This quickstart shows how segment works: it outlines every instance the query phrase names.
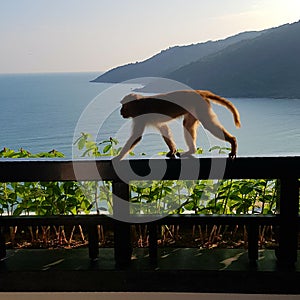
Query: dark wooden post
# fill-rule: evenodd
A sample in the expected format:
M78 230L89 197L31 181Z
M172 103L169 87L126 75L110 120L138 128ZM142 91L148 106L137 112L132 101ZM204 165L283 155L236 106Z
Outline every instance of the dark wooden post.
M259 229L259 225L257 224L250 224L247 226L248 236L248 256L250 263L254 263L258 258L258 243Z
M157 225L155 222L151 222L153 223L148 224L149 232L149 252L150 262L152 265L156 265L157 263L157 258L158 254L157 253L158 249L157 244Z
M114 241L115 245L114 247L115 255L115 259L117 267L125 267L129 265L131 261L132 252L130 223L128 223L129 219L130 210L129 203L129 198L130 194L129 185L123 182L113 182L112 186L113 198L113 216L115 220L114 233Z
M277 256L278 260L281 265L293 265L297 261L298 227L298 221L299 199L299 184L297 178L291 178L287 177L280 179L280 214L279 237L279 246Z
M0 226L0 259L2 259L6 257L6 251L5 238L4 234L3 230L4 232L4 227Z
M88 237L89 245L88 243L89 251L89 255L90 259L94 260L94 259L98 258L99 252L99 243L98 230L98 226L95 224L89 224L88 227Z

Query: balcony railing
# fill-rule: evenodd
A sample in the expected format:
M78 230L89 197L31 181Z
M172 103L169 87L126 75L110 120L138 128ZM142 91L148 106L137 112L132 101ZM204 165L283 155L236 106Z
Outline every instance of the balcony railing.
M92 259L97 257L99 249L97 225L109 223L114 225L114 242L116 264L125 265L130 262L132 249L131 242L130 227L132 223L146 223L149 227L149 250L151 263L155 263L157 259L157 226L171 224L241 224L247 226L248 236L248 255L250 261L255 261L258 257L258 230L260 225L273 225L278 227L278 236L279 244L277 254L277 258L282 265L293 265L297 259L298 232L299 218L299 195L300 157L239 157L233 160L222 157L203 157L187 159L150 159L146 158L125 160L118 163L113 162L110 158L102 158L95 160L41 159L0 159L0 182L67 181L112 181L113 213L112 217L104 215L33 216L0 216L0 227L19 225L76 224L88 224L89 246L89 254ZM202 215L194 214L157 216L137 215L130 215L129 205L130 197L130 180L185 180L208 179L277 179L280 186L280 211L274 215ZM5 240L1 234L0 243L0 254L3 259L5 255ZM163 173L152 171L159 170L164 166ZM129 215L128 222L123 221ZM126 200L120 202L119 198Z

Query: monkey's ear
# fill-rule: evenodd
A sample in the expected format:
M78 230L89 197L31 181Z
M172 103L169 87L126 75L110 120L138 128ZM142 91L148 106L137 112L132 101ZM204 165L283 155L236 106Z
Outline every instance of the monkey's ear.
M139 99L140 97L139 95L134 93L131 93L127 95L121 100L121 104L124 104L132 101L135 100Z
M137 100L137 99L141 98L141 95L134 93L129 93L131 94L127 95L129 97L133 99L133 100Z

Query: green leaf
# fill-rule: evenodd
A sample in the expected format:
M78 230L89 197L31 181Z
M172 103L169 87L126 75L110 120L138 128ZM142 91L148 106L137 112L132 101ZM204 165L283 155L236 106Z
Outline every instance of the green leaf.
M23 210L23 208L19 207L15 209L13 213L13 216L20 216L22 214Z
M79 140L78 145L78 149L81 150L84 148L86 140L82 138L82 139Z
M184 205L184 209L189 211L194 210L194 208L195 206L193 202L189 202L191 203L186 203L188 204Z
M92 149L88 149L80 156L84 157L88 154L94 150Z
M173 190L171 188L164 186L163 190L164 188L164 192L165 191L169 193L172 193Z
M253 191L253 187L252 186L244 185L240 188L240 190L241 194L245 194L244 195L248 194Z
M119 142L117 139L111 137L110 140L113 144L117 145Z
M219 146L215 146L211 147L208 151L211 152L215 150L220 150L221 147Z
M158 155L162 156L167 154L167 152L158 152Z
M110 144L106 145L103 149L103 153L105 153L110 152L108 151L112 148L112 144Z
M196 152L194 153L197 154L203 154L204 151L203 148L197 148Z

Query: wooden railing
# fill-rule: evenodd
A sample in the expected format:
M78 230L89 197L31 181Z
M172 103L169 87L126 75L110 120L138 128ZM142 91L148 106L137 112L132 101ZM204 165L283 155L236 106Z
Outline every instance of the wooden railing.
M116 163L109 158L102 158L95 160L37 159L0 159L0 182L66 181L112 181L113 205L113 216L99 215L35 216L21 216L17 217L5 216L0 216L0 228L16 225L79 224L84 224L88 225L89 245L89 254L92 259L97 257L99 249L97 225L109 223L114 224L115 254L115 260L118 265L126 265L130 262L132 249L130 236L130 227L132 223L147 223L149 230L149 250L151 262L156 264L157 256L157 226L161 225L174 224L239 224L246 225L248 233L248 255L250 261L255 261L258 257L258 233L259 225L266 224L278 226L278 234L279 244L277 255L279 262L284 265L290 265L295 263L297 259L297 248L298 242L300 157L239 157L233 160L222 157L203 157L187 159L134 159L126 160ZM124 214L130 214L127 206L117 201L118 197L129 202L130 194L129 180L142 180L145 175L148 180L185 180L208 179L278 179L280 186L280 212L275 215L178 215L156 216L149 219L144 215L131 215L128 222L121 221ZM0 240L0 257L5 257L5 241L2 234ZM165 167L163 174L158 179L156 172L150 172L163 166Z

